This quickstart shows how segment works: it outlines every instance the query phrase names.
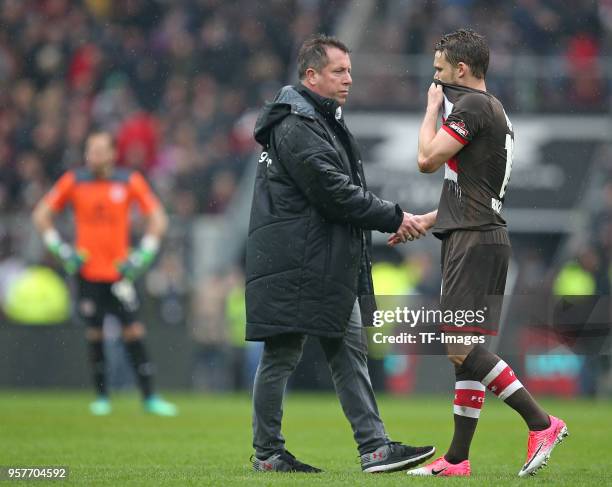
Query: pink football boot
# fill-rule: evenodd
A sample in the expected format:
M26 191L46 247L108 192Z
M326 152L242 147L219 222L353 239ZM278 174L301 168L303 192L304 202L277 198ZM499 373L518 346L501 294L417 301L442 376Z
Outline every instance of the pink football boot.
M470 476L471 470L469 460L465 460L458 464L451 464L445 460L444 455L431 463L423 467L407 471L407 475L420 476Z
M535 475L536 471L542 467L546 466L551 453L555 446L561 442L569 433L566 425L564 421L553 416L549 416L551 425L546 429L539 431L530 431L528 439L527 454L526 462L518 474L520 478L529 475Z

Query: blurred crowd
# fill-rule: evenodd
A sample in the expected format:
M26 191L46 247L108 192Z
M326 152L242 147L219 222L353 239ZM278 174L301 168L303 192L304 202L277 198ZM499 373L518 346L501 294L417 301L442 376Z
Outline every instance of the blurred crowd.
M3 0L0 4L0 211L29 209L62 171L81 164L84 138L93 127L111 130L117 137L120 164L146 172L171 212L184 216L223 212L234 192L246 160L253 148L252 131L254 111L286 81L294 54L301 41L314 31L333 29L336 7L323 9L317 1L260 1L186 0L173 2L157 0Z
M374 33L377 44L371 48L414 54L429 53L441 35L454 30L459 26L470 26L488 38L492 57L502 54L574 55L579 57L588 51L595 55L603 54L611 46L612 6L608 0L577 0L570 2L559 0L518 0L510 2L493 2L485 0L439 0L423 2L408 0L384 0L378 3L377 11L388 28Z
M435 44L442 35L461 26L468 26L487 36L491 51L491 59L487 88L502 100L506 108L513 111L608 111L609 83L610 59L606 58L612 46L612 3L608 0L520 0L509 2L493 2L486 0L437 0L433 1L385 0L376 3L375 16L369 22L367 41L361 43L360 52L383 55L379 60L382 64L386 55L432 55ZM431 78L433 73L427 72L423 80L423 64L397 61L398 58L389 58L367 82L367 88L361 91L359 101L361 106L409 109L420 108L420 98L412 95L422 92L422 83ZM402 75L394 74L393 64L401 64ZM427 59L424 67L431 66L431 60Z
M82 163L83 140L92 128L107 128L117 136L120 164L145 171L171 212L185 217L205 213L222 213L234 194L246 160L254 147L251 132L257 110L280 86L293 78L293 60L301 40L316 31L332 32L348 1L321 2L316 0L270 0L260 1L184 0L173 2L158 0L3 0L0 4L0 211L29 209L60 173ZM487 34L492 50L491 89L510 107L528 99L541 100L538 90L546 89L546 109L581 110L608 110L604 95L607 91L601 57L612 45L612 3L606 0L489 2L482 0L460 0L430 1L388 0L378 2L357 53L430 55L437 37L459 25L470 25ZM354 105L386 106L416 108L422 102L410 77L403 83L385 83L386 71L376 70L356 83ZM535 84L518 87L499 76L515 54L559 55L567 65L556 70L533 69L544 77Z

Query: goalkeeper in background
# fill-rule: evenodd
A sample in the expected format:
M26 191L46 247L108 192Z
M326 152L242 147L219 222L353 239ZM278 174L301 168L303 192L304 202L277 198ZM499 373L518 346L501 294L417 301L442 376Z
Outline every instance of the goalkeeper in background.
M102 131L90 134L86 142L85 167L67 171L34 209L33 220L48 249L62 264L67 274L78 274L77 306L79 315L87 325L86 335L97 398L89 407L93 415L106 415L111 412L106 375L106 366L103 345L103 322L106 314L114 314L121 322L123 340L143 397L145 411L162 416L173 416L177 414L177 408L154 394L152 380L152 365L148 358L143 340L145 333L144 325L137 318L139 302L133 283L152 263L158 251L161 239L167 228L167 217L163 208L142 175L137 172L114 167L116 153L112 134ZM74 210L76 241L74 245L64 241L52 223L54 216L63 210L70 203ZM146 232L137 248L130 250L130 209L135 202L147 220Z

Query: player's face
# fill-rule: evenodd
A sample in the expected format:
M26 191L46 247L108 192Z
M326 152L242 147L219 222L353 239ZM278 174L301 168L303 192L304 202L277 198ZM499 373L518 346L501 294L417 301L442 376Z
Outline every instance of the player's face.
M92 172L99 173L106 171L113 164L115 157L115 151L111 137L105 134L96 134L89 137L87 141L85 156L87 165Z
M313 69L307 70L308 83L308 87L318 94L325 97L335 99L341 106L346 103L352 82L351 71L351 63L349 55L340 49L333 47L327 47L326 51L328 59L328 64L319 72Z
M434 57L433 68L434 66L434 78L445 83L452 84L459 84L457 69L447 60L445 53L440 51L436 51Z

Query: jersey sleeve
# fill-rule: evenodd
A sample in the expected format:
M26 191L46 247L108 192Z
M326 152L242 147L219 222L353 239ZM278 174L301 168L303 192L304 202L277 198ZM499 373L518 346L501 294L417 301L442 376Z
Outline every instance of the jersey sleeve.
M70 171L64 173L47 194L44 200L49 207L55 212L63 210L67 203L71 201L76 180L74 173Z
M147 215L151 213L160 206L160 202L153 192L149 185L141 174L135 171L130 177L129 184L131 199L136 201L143 214Z
M468 144L482 129L484 124L485 112L486 106L488 102L485 96L480 94L469 94L460 98L455 104L451 113L443 123L442 128L453 137L464 145Z

